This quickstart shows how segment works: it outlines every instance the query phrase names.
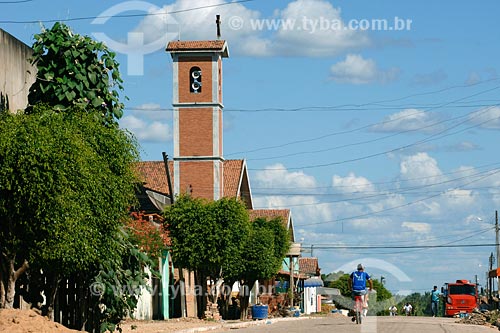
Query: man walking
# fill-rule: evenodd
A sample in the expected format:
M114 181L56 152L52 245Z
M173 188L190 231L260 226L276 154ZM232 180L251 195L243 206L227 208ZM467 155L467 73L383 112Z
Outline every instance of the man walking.
M437 286L434 286L433 290L431 292L431 306L432 316L435 317L438 315L439 303L439 298L441 294L437 289Z

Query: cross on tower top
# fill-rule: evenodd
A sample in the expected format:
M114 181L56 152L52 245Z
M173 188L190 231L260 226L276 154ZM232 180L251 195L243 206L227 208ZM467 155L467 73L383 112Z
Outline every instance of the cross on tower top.
M218 13L216 16L217 35L217 39L220 39L221 38L221 34L220 23L221 23L220 19L220 15Z

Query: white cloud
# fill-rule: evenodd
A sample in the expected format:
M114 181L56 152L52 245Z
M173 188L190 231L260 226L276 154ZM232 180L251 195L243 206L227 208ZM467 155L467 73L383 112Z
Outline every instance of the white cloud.
M437 116L432 113L426 112L422 110L410 108L411 109L405 109L399 112L390 115L384 118L384 120L380 123L371 127L371 130L377 132L390 132L413 131L428 133L435 132L442 127L438 125L434 125L438 122Z
M332 207L326 204L322 204L317 196L305 194L312 193L318 192L317 183L314 177L307 175L301 171L290 172L281 164L277 164L266 167L263 171L256 172L253 178L253 188L260 188L252 192L262 192L259 194L254 193L254 203L255 207L266 208L292 208L294 219L301 221L305 224L313 224L319 221L327 221L332 219ZM273 189L273 193L265 195L265 188ZM276 195L276 191L282 192L282 195Z
M475 203L475 196L472 190L457 189L452 189L445 192L444 196L448 205L451 206L455 206L455 209L466 209Z
M375 217L371 217L355 219L344 224L351 226L356 229L358 230L365 231L370 228L376 228L382 230L386 230L389 226L391 221L387 219L374 216Z
M474 112L469 115L469 120L472 124L482 128L491 129L500 129L500 106L489 106L491 107L486 107Z
M273 17L263 18L259 11L249 9L242 4L221 0L187 1L176 0L173 4L151 10L152 14L175 13L166 15L152 15L145 17L133 32L143 32L146 45L162 39L165 35L180 32L180 36L175 34L176 38L184 40L211 40L216 38L215 14L221 15L221 26L222 38L228 41L231 52L252 56L330 56L340 54L348 50L354 50L371 45L370 40L365 32L347 29L342 19L340 9L333 7L331 3L325 0L298 0L290 2L284 9L277 9ZM207 7L195 10L188 10L197 7Z
M444 147L445 152L446 151L455 152L466 152L475 150L479 150L480 148L478 145L472 142L468 141L464 141L455 144Z
M253 178L259 185L259 187L280 188L291 188L289 189L298 188L306 189L316 186L316 181L314 177L307 175L300 171L289 172L283 164L278 163L267 167L266 166L265 170L257 172Z
M443 181L442 173L438 166L437 161L426 153L421 152L414 155L404 157L400 164L400 172L402 180L409 180L410 183L423 185L428 184L434 184Z
M403 222L401 225L401 227L405 228L417 233L430 233L432 228L431 229L431 225L427 223L415 222Z
M470 85L474 85L480 83L481 81L488 80L496 79L498 76L497 72L495 68L489 67L490 68L485 68L478 71L474 71L470 72L468 77L465 82L466 84Z
M357 177L352 171L347 177L343 177L336 175L333 176L332 181L332 185L336 191L343 193L368 192L374 191L374 187L370 181L364 177Z
M324 56L329 56L339 54L348 50L357 49L361 47L368 46L370 43L366 33L359 31L348 29L342 19L340 9L334 7L330 2L323 0L297 0L289 3L285 9L279 12L277 18L282 20L282 22L295 22L295 27L292 29L282 27L271 39L274 39L272 46L276 48L280 54L293 55Z
M375 82L384 83L396 80L399 74L399 69L394 67L387 70L380 70L372 59L364 59L361 55L353 54L348 54L345 60L332 65L330 69L331 73L331 77L334 81L342 83L365 84Z
M133 108L127 111L127 115L131 115L148 120L156 120L164 122L172 118L172 112L164 108L162 108L160 104L154 103L144 103Z
M147 122L142 119L132 115L130 116L126 116L121 119L120 122L121 127L127 129L133 133L139 141L146 142L164 142L172 139L172 133L170 128L168 124L157 121Z
M136 106L132 108L126 108L126 115L121 118L119 122L122 128L125 128L132 132L140 142L160 142L171 141L173 136L170 123L171 119L171 112L161 107L160 104L154 103L144 103L144 104Z

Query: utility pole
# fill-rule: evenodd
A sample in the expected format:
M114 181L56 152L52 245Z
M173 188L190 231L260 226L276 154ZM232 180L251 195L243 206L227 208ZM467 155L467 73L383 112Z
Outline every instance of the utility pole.
M498 216L498 212L496 209L495 214L495 223L496 241L496 252L497 268L500 268L500 255L499 236L499 231Z
M490 274L488 276L488 298L491 300L493 294L492 293L492 278ZM492 252L489 258L489 272L491 272L493 268L493 264L495 259L493 254Z
M289 265L290 271L290 289L291 293L290 302L290 307L294 307L294 266L293 256L291 256L289 257L290 261Z

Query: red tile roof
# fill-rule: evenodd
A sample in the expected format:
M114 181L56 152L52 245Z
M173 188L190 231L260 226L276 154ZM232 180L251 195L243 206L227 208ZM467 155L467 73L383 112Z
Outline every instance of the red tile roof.
M163 161L144 161L135 163L135 166L140 178L143 182L144 187L165 195L169 195L168 183L164 163ZM226 160L224 163L224 195L227 197L237 197L240 183L241 175L243 171L244 164L244 160ZM173 187L174 185L174 165L172 161L169 161L169 168Z
M259 209L257 210L249 210L250 220L254 220L257 218L271 218L281 217L283 225L286 229L291 231L290 239L293 243L295 240L294 229L290 209Z
M171 53L184 52L193 52L214 51L218 51L222 52L224 57L228 57L228 51L227 44L225 40L211 40L209 41L171 41L167 44L166 51Z
M251 210L249 211L250 219L254 220L258 218L271 218L282 217L283 221L288 228L288 224L290 217L290 209L259 209L257 210Z
M165 195L169 195L168 181L166 174L165 166L163 161L144 161L135 163L134 165L139 177L143 183L144 187L146 188ZM173 162L169 162L169 167L172 183L173 181Z
M241 178L244 164L244 160L225 160L224 163L224 167L223 171L225 176L223 176L224 180L223 186L224 196L229 197L237 197Z

